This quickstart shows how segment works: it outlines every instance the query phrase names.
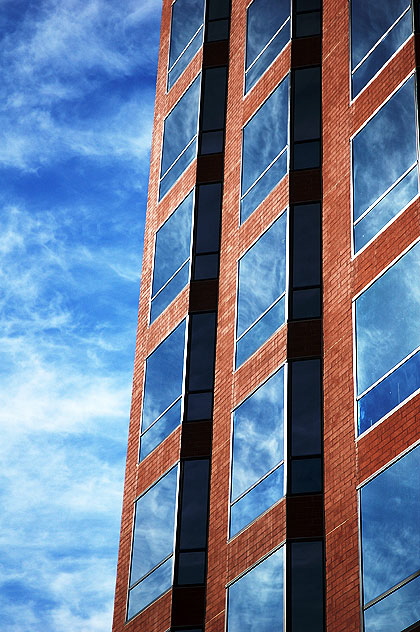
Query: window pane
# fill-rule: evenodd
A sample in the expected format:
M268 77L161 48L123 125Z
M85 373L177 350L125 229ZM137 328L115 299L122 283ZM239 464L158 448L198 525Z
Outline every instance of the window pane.
M248 190L271 164L287 145L288 139L288 77L286 77L247 124L243 130L242 184L240 188L244 196ZM264 192L264 198L278 181L267 183ZM255 209L248 209L248 215Z
M222 187L221 183L200 185L198 191L197 213L196 226L195 249L196 253L214 252L219 249L220 229L220 215L221 205Z
M247 525L272 506L284 496L284 469L282 464L273 472L265 478L236 502L231 506L230 527L230 537L232 537Z
M258 621L258 632L283 632L283 549L279 549L248 572L229 587L228 592L228 613L227 632L255 632L255 625Z
M263 50L259 56L246 71L245 82L245 94L251 89L266 70L276 58L286 45L290 39L290 20L283 27L275 36L268 46Z
M302 37L306 37L318 35L321 33L321 12L313 12L311 13L305 13L296 15L295 26L295 35L297 38Z
M207 69L204 72L204 96L202 108L202 130L204 131L224 128L225 117L227 68L225 66Z
M292 299L292 319L298 319L319 318L321 315L321 292L319 287L317 288L293 290Z
M208 19L212 20L224 18L228 18L230 11L230 0L207 0L208 12Z
M295 361L290 363L289 370L291 389L291 409L290 413L291 421L291 442L292 456L302 456L321 453L321 362L318 358L313 360Z
M320 138L321 116L321 70L319 66L316 67L294 70L294 120L293 124L294 136L294 141L301 141Z
M410 582L377 603L367 609L364 614L365 620L365 632L400 632L405 630L411 625L420 621L420 576Z
M239 262L238 312L237 321L237 336L239 336L269 308L271 304L285 292L286 260L286 213L283 213L246 253L242 257ZM264 278L264 283L260 282Z
M251 85L247 85L247 90L252 86L267 68L290 39L290 20L284 25L281 40L273 37L290 16L290 0L254 0L247 10L247 31L246 54L246 68L248 69L268 44L267 52L264 61L259 67L259 73L254 75Z
M195 460L185 460L183 463L183 478L181 508L180 528L179 535L179 547L182 549L195 549L204 548L206 544L208 514L209 468L209 463L208 459L199 459Z
M264 342L270 338L285 321L285 299L284 296L274 304L237 342L236 349L236 369L251 356Z
M211 313L195 314L191 316L190 344L189 351L189 369L188 390L191 391L212 389L214 380L215 345L216 327L216 316L214 312Z
M320 457L313 457L315 458L293 459L291 463L291 494L310 493L314 493L322 491L323 484L322 479L322 465Z
M156 233L155 257L153 277L152 298L160 291L159 295L152 299L152 321L162 312L184 287L188 281L189 269L188 265L179 270L183 263L189 260L191 247L191 227L194 198L192 191L187 197ZM168 283L164 290L161 288ZM178 269L178 274L174 276Z
M228 19L224 20L219 20L212 22L208 22L207 30L206 41L210 42L228 39L229 33L229 20Z
M178 585L187 585L192 584L196 585L203 584L205 580L205 569L206 555L205 551L200 551L198 552L182 552L179 554L178 567L178 572L177 581Z
M146 373L142 421L142 430L143 432L182 394L184 357L185 323L184 320L157 348L146 360Z
M161 179L166 173L175 161L197 135L198 117L200 90L200 76L198 76L185 93L170 113L165 120L161 170ZM174 165L165 184L165 193L173 185L175 181L180 175ZM187 165L182 161L182 172L194 158L196 152L189 152ZM197 143L193 142L193 149Z
M181 399L180 399L170 408L141 436L140 451L140 460L144 459L152 451L180 424L181 416Z
M323 574L323 547L322 542L292 542L291 547L291 590L292 632L301 632L306 629L315 632L323 632L324 628L323 597L323 585L324 581Z
M357 368L357 393L361 394L420 345L420 302L419 298L420 280L420 243L418 243L402 257L367 289L356 301L356 346ZM419 376L416 384L420 386Z
M379 596L420 569L418 553L420 549L420 480L419 476L420 466L420 446L418 446L378 475L361 489L361 524L363 575L363 592L365 604ZM399 596L395 594L395 597L387 596L384 601L390 600L394 607L399 607ZM388 605L373 607L378 611L387 611ZM412 613L419 606L412 603L408 608ZM402 616L407 606L405 604L400 616ZM403 628L417 619L412 619ZM367 610L366 617L371 619ZM380 629L372 626L372 630ZM420 603L416 598L416 604Z
M176 0L172 7L171 37L169 65L170 69L176 64L176 70L172 71L169 78L169 87L171 87L176 80L181 74L201 45L203 36L202 29L198 35L194 38L194 36L203 24L204 16L204 0ZM182 57L178 60L182 53Z
M133 547L130 580L130 586L140 579L173 552L177 479L178 468L174 467L143 495L136 501L136 511L134 528Z
M187 398L187 421L193 421L210 420L212 419L213 399L213 391L206 392L189 394Z
M141 582L130 590L129 594L128 611L128 619L130 619L167 591L171 587L172 581L172 559L169 559Z
M394 185L417 161L417 148L416 117L414 95L414 76L404 84L354 138L353 143L353 181L354 219L357 220L373 204L384 194L389 195L388 189ZM386 215L387 220L396 215L410 200L405 195L401 197L393 196L393 211L390 207ZM383 205L379 206L370 210L371 217L369 221L374 222L376 213L384 213ZM409 193L410 197L414 191L410 189ZM379 220L379 227L383 221ZM417 185L414 192L417 193Z
M283 438L284 426L284 369L282 368L262 385L235 410L233 416L233 452L232 483L231 496L233 500L261 478L284 458Z
M354 68L392 25L409 5L408 0L368 0L352 0L351 5L351 17L352 67Z
M321 215L319 203L314 203L294 206L292 210L293 234L292 271L294 288L315 285L319 285L321 278Z
M219 267L219 253L211 254L196 255L194 265L194 280L214 279L218 277Z

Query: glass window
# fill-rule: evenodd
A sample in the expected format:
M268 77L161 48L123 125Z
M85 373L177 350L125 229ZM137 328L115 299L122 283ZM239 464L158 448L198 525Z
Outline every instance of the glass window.
M286 246L286 213L283 213L247 252L243 256L239 262L239 280L237 318L236 366L237 368L260 347L285 321Z
M174 467L136 501L130 580L130 587L128 605L128 619L130 619L169 589L172 584L172 562L174 543L174 535L178 468Z
M209 459L184 460L182 471L182 485L180 519L178 534L178 544L179 550L177 570L177 583L180 585L205 583L205 570L207 539L209 483Z
M203 41L204 19L204 0L175 0L172 6L171 34L170 47L168 79L168 88L170 89L192 59L201 46Z
M220 227L220 221L222 198L222 184L220 183L198 185L197 207L195 221L194 259L193 276L194 280L217 278L219 265Z
M160 179L159 197L162 198L169 190L196 156L197 149L198 120L200 96L200 76L198 76L190 86L166 118L164 123L163 146Z
M200 154L207 154L223 152L226 102L227 76L227 66L220 67L210 68L204 71L202 107L201 112L201 123Z
M284 369L281 368L238 407L233 414L233 433L230 538L284 496L283 476L284 444Z
M286 174L287 170L288 124L289 81L287 76L245 126L243 132L242 180L241 185L241 222L245 221L276 185Z
M179 425L181 418L181 400L183 383L184 363L185 333L186 328L184 320L156 349L146 360L146 371L141 432L140 460L144 458Z
M356 252L366 244L418 194L417 142L415 94L415 80L413 76L401 87L353 139L353 201L354 223L354 240Z
M188 391L202 391L212 389L214 381L215 345L216 335L216 316L215 312L207 312L209 313L193 314L190 318L191 324L190 335L188 381Z
M420 388L420 261L420 242L419 242L358 297L355 304L356 330L357 393L359 433L363 432Z
M189 279L191 244L192 218L194 199L193 190L156 233L155 254L151 305L151 323L155 320L174 299L187 284Z
M321 0L295 0L295 4L294 37L298 38L319 35L321 32Z
M369 482L360 490L361 510L361 532L363 595L365 632L400 632L420 620L420 526L420 445L413 450L408 453Z
M320 202L308 204L296 205L291 208L291 236L292 244L290 285L292 290L291 297L291 319L319 318L321 314L321 209Z
M229 35L230 0L207 0L207 22L206 41L210 42L228 39Z
M292 542L290 546L291 581L291 632L300 632L305 629L314 632L324 632L323 592L324 576L323 569L324 565L323 546L322 541L313 541L311 542Z
M283 549L281 547L233 583L228 589L228 601L227 632L254 632L258 621L258 632L283 632L284 567L283 556Z
M293 169L299 169L316 168L320 166L321 154L321 145L320 141L321 129L321 70L319 66L297 69L293 71L292 77L293 93L292 99L293 107Z
M290 0L253 0L247 11L246 63L245 86L245 92L248 92L271 64L288 42L290 38Z
M412 33L412 18L409 0L361 0L352 0L351 7L352 83L352 93L354 98L402 45Z

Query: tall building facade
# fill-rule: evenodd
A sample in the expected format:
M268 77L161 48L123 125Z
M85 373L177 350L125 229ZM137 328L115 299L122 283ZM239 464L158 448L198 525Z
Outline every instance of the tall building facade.
M399 0L164 0L136 355L113 632L406 632L420 629L420 250L419 148L418 3Z

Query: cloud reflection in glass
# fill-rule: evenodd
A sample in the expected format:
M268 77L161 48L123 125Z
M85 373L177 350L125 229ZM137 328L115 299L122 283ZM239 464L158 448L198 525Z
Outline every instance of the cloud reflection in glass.
M204 0L176 0L172 6L171 33L169 62L168 79L168 88L171 88L187 66L201 46L203 41L204 5Z

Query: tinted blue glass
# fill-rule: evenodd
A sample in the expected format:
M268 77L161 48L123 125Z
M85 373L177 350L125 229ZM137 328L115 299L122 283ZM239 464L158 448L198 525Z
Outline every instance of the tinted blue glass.
M420 241L402 257L367 289L356 301L356 348L357 370L357 393L361 394L412 352L420 345L420 295Z
M179 555L178 566L177 583L178 585L203 584L205 579L205 567L206 555L205 551L195 551L193 552L181 552Z
M363 218L356 224L354 229L355 251L359 250L365 245L401 210L418 194L418 170L416 165L412 170L407 173Z
M241 191L243 196L283 150L287 146L288 138L288 77L286 77L247 124L243 130L243 144L242 177ZM265 187L265 197L277 182L269 182Z
M130 590L129 594L128 611L128 620L146 607L169 589L172 583L172 559L169 559L141 582Z
M365 632L400 632L407 629L411 625L420 621L420 576L413 580L366 610L364 614L365 626Z
M352 65L353 69L359 63L368 52L386 32L410 4L407 0L368 0L352 0L351 5L351 15Z
M246 71L245 80L245 92L248 92L271 64L286 45L290 39L290 19L277 34L267 47Z
M258 621L258 632L283 632L283 549L279 549L248 572L229 587L228 592L228 611L227 632L254 632Z
M411 13L409 10L369 55L366 59L354 72L352 79L352 89L353 97L357 95L408 38L412 32L412 20Z
M154 267L152 293L153 296L162 288L181 266L190 257L191 237L191 229L193 205L194 202L193 191L192 191L177 208L168 219L156 233L155 258Z
M252 64L267 44L268 44L273 37L290 15L290 0L254 0L250 5L247 11L247 31L246 54L246 64L247 68ZM288 38L290 38L290 27L288 23Z
M163 415L141 436L140 453L140 460L144 459L147 455L165 439L181 422L181 401L180 399Z
M194 159L197 153L197 137L196 137L173 165L167 173L161 180L159 188L159 197L162 198L170 189L182 174L188 166Z
M418 352L409 359L360 399L358 403L358 411L359 433L363 432L369 428L380 419L420 388L420 353Z
M378 475L361 489L361 523L363 578L363 592L365 604L382 594L420 569L419 553L420 549L420 480L419 476L420 466L420 446L418 446Z
M168 77L168 90L172 87L187 66L193 58L202 45L203 39L203 34L204 30L202 26L192 40L184 52L178 60L174 63L173 67L169 70Z
M260 319L254 324L252 328L237 341L236 352L236 369L251 356L285 321L285 301L283 297Z
M320 492L322 489L322 466L320 457L313 457L315 458L297 459L292 461L291 466L291 493L295 494L304 493L311 493Z
M133 547L130 578L130 586L140 579L173 552L177 477L178 468L174 467L143 495L137 500L134 530Z
M182 392L184 357L185 321L183 321L157 348L146 360L146 375L143 406L142 427L143 432L180 396Z
M197 135L198 118L200 91L200 75L194 81L169 114L165 120L161 170L161 179L163 177L187 146ZM164 188L166 192L179 176L179 165L174 165L171 170L171 177L166 182ZM188 154L188 161L186 165L184 157L178 161L183 167L182 172L195 156L195 150L192 156L190 151ZM191 143L195 149L196 142Z
M416 121L414 96L415 78L411 77L391 98L354 138L353 145L354 220L356 220L417 161ZM401 209L396 206L395 214Z
M285 290L286 260L286 213L283 213L246 253L242 257L239 262L239 274L237 336L239 336L257 320L265 310L269 308L272 303L282 295Z
M284 421L284 369L281 368L238 407L233 413L233 457L231 497L234 500L269 471L284 458L284 439L283 435Z
M176 0L172 7L171 38L170 45L169 70L169 88L173 85L202 44L203 36L203 28L204 12L204 0Z
M260 482L239 500L231 506L230 531L230 537L232 537L274 504L284 496L284 469L282 465Z
M151 313L150 322L154 321L178 295L187 284L189 279L190 262L188 260L171 280L152 300L151 305Z
M323 545L319 540L312 542L295 542L291 543L291 615L292 621L291 632L301 632L306 629L315 632L323 632L324 628L323 603Z
M240 210L240 217L242 224L267 196L277 184L287 173L287 151L285 150L273 163L267 171L257 181L254 185L244 196L241 201Z

